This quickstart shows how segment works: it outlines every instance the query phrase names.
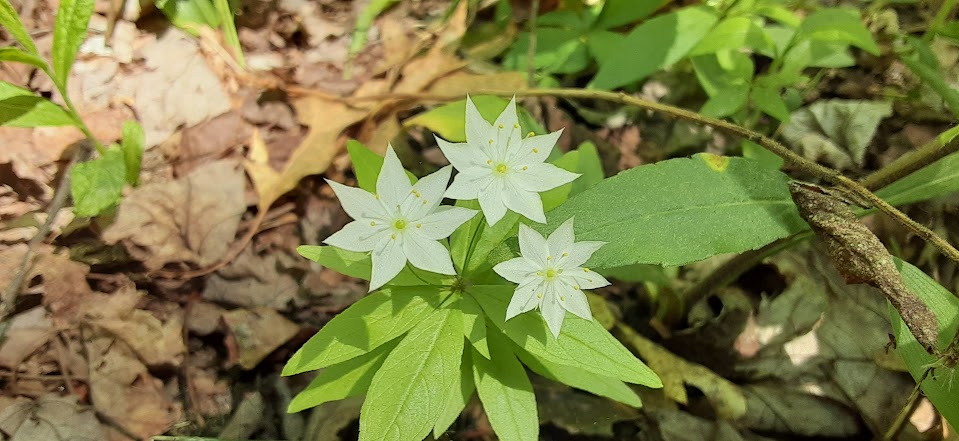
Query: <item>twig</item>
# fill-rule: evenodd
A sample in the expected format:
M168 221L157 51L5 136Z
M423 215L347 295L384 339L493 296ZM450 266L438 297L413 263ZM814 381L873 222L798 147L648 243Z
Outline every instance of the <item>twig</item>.
M538 11L539 13L540 0L532 0L531 6L530 25L527 59L527 86L531 88L535 87L535 57L536 53L538 36L537 31Z
M934 139L921 147L898 158L892 162L861 180L860 184L866 188L874 191L882 188L942 158L959 150L959 124L942 133Z
M916 384L905 405L897 416L895 420L885 433L882 439L886 441L894 440L905 425L906 421L913 411L919 399L921 389L921 385L927 377L931 370L927 369Z

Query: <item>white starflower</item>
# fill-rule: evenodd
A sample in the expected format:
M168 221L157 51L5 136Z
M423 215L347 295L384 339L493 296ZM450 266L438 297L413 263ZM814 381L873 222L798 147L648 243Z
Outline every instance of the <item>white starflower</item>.
M514 97L492 125L481 116L471 99L467 96L466 111L466 143L451 143L437 137L438 145L450 162L459 172L453 183L446 192L446 197L465 200L478 199L488 223L492 226L504 216L509 209L539 223L546 223L541 197L537 193L552 189L572 181L579 175L544 162L561 134L562 130L545 135L522 138Z
M586 320L592 320L591 312L583 289L591 289L610 285L604 277L582 266L605 243L594 241L574 242L573 219L569 219L550 235L548 240L525 224L520 224L519 237L521 256L496 265L493 270L505 279L518 284L507 310L506 320L538 307L554 337L558 336L567 311Z
M395 277L405 266L408 260L414 267L437 273L451 275L455 274L449 251L437 241L449 237L456 228L474 216L478 211L459 207L439 206L451 175L451 167L447 166L419 180L415 185L411 185L405 171L391 146L387 150L384 162L376 183L376 194L327 180L339 199L344 209L354 220L329 237L323 242L337 247L356 252L372 252L372 272L370 291L377 289Z

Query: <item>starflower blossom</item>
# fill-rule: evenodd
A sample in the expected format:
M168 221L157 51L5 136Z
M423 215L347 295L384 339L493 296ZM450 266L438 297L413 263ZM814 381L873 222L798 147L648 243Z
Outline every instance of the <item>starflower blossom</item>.
M505 279L518 284L507 309L506 320L538 307L554 337L558 336L567 311L586 320L592 320L591 312L583 289L591 289L610 285L604 277L582 266L605 242L589 241L574 243L573 219L569 219L546 238L524 224L520 224L519 237L521 256L496 265L493 270Z
M347 250L359 252L372 252L372 272L370 292L382 286L399 274L408 262L417 268L437 273L451 275L455 274L449 251L438 241L451 235L456 228L474 216L478 211L459 207L439 206L451 175L451 167L447 166L419 180L415 185L411 185L405 171L391 146L387 150L384 162L376 183L376 194L327 180L339 199L344 209L354 220L326 239L325 243Z
M509 209L539 223L545 223L545 216L541 198L538 193L552 189L572 181L580 175L544 162L548 157L563 130L544 135L523 137L519 127L515 96L492 125L482 117L471 99L467 96L466 111L466 143L451 143L437 137L438 145L450 162L459 172L444 196L454 199L468 200L477 199L489 225L495 225Z

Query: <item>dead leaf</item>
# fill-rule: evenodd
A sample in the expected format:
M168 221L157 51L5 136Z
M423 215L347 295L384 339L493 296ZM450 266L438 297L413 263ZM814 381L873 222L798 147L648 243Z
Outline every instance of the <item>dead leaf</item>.
M122 242L131 256L140 261L150 270L157 270L169 263L188 263L203 267L219 261L226 253L234 239L240 219L246 208L244 200L245 178L233 161L224 160L210 163L198 168L187 176L172 182L149 184L136 189L121 202L116 221L104 231L103 238L109 245Z
M229 415L233 408L232 404L233 400L230 385L225 379L218 379L215 374L209 370L189 369L190 383L194 393L192 396L194 408L203 416L214 417Z
M50 394L34 400L19 399L9 406L0 411L0 432L10 437L9 441L100 441L106 438L103 430L93 411L87 406L78 405L74 396L62 397Z
M176 169L177 175L184 175L201 165L218 158L227 150L239 146L248 140L252 131L250 124L246 123L237 111L230 111L194 126L183 130L181 141L178 147Z
M782 137L799 150L800 154L812 160L822 160L836 168L844 169L863 164L867 148L882 119L892 114L892 103L884 101L834 100L819 100L807 107L792 113L790 122L782 127Z
M290 275L278 272L278 257L275 253L259 257L248 247L229 265L209 277L203 292L203 298L210 301L222 302L241 307L253 307L262 306L280 310L285 310L299 289L297 283Z
M237 363L243 368L247 370L253 369L268 355L298 333L299 327L272 309L261 307L250 309L238 309L224 313L223 318L229 330L227 347L230 352L230 359L232 363Z
M52 322L47 311L40 305L13 317L0 349L0 366L14 370L29 356L49 341L55 333Z
M262 425L266 416L267 408L266 402L263 395L257 391L250 394L243 399L237 407L236 411L227 424L218 434L218 438L227 439L249 439Z
M67 255L43 253L37 257L35 263L28 274L28 280L37 277L41 278L44 293L43 302L51 311L55 325L60 328L74 326L78 321L85 307L92 298L93 293L86 279L89 269L87 265L73 261Z
M134 289L132 282L111 295L98 294L102 298L95 302L91 302L87 309L88 323L111 334L128 345L148 367L176 367L182 363L186 350L182 335L183 315L175 314L164 323L150 312L134 308L140 301L142 294Z

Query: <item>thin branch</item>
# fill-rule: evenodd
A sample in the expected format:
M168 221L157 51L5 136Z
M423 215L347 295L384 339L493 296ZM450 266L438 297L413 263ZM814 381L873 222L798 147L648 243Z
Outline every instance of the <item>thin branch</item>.
M898 158L889 164L869 175L860 181L861 185L870 190L874 191L882 188L940 159L959 150L959 124L942 133L933 140L914 151L908 153Z
M532 0L531 8L529 37L527 59L527 86L531 88L535 87L535 58L537 47L537 41L538 37L537 30L537 25L540 2L540 0Z

